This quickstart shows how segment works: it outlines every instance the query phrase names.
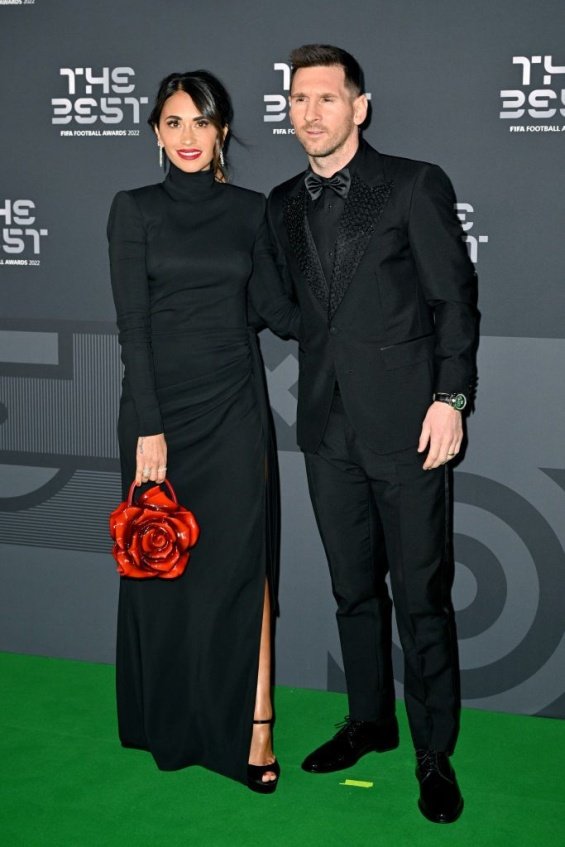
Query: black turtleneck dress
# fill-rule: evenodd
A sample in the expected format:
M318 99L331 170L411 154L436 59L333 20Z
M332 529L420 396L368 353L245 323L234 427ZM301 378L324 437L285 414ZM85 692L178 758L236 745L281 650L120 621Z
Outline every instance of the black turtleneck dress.
M168 450L168 476L182 504L194 512L202 532L183 576L173 580L121 578L117 644L117 700L121 744L149 750L162 770L173 770L196 763L245 783L256 689L265 576L273 582L273 482L276 478L264 378L255 333L248 325L247 300L267 325L281 336L298 335L298 309L285 297L271 255L264 219L265 199L261 194L215 181L211 172L187 174L173 167L163 183L119 193L113 201L108 227L112 283L125 370L118 428L124 498L135 475L137 437L164 432Z

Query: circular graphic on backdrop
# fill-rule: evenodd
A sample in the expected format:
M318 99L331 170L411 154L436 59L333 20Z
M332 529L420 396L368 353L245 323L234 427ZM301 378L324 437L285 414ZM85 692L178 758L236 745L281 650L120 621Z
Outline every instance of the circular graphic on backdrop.
M476 582L473 599L457 613L458 633L468 653L474 649L472 641L492 637L491 654L494 658L475 667L461 669L462 697L467 700L496 695L514 688L539 672L552 656L563 638L563 621L559 609L562 592L562 575L565 571L565 553L554 531L537 509L521 495L503 484L475 474L456 472L456 505L474 507L475 531L480 532L481 515L490 535L493 519L501 523L505 532L514 535L517 541L510 555L505 554L504 546L497 550L487 547L482 539L455 533L456 570L460 564L470 571ZM393 650L396 678L403 682L403 660L400 648L395 644ZM528 608L526 615L519 600L525 600ZM504 655L499 655L501 644L505 645ZM516 549L522 561L515 558Z
M458 640L472 638L490 628L500 617L504 609L508 593L506 576L504 570L495 554L483 543L469 536L455 534L454 543L456 554L456 591L461 575L461 571L468 573L473 580L473 595L470 602L460 605L454 594L454 604L456 611ZM470 592L466 584L466 590L461 592L462 598L467 598ZM488 584L489 590L484 590Z

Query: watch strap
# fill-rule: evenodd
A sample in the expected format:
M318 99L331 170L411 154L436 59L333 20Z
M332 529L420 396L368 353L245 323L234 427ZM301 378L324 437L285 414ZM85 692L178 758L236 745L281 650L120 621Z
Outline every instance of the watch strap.
M467 399L465 395L461 393L451 393L437 392L432 395L432 400L434 401L446 403L456 410L461 411L467 406Z

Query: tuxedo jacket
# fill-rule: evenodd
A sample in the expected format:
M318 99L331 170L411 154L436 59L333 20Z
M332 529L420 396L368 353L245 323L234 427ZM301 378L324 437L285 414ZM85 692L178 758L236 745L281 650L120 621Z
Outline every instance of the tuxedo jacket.
M268 219L277 262L289 291L293 291L301 310L297 428L297 442L304 451L315 452L321 442L337 381L345 410L356 434L378 453L388 453L416 446L433 392L464 393L467 397L474 380L478 323L476 274L464 244L451 183L443 171L433 164L380 154L363 140L354 165L350 189L338 227L332 278L326 281L309 226L304 172L274 188L268 200Z

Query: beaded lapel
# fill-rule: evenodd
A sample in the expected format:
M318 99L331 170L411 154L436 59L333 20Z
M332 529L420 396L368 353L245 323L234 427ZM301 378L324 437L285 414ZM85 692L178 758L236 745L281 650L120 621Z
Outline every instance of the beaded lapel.
M293 253L312 293L328 314L328 322L332 320L347 290L370 241L378 221L391 195L393 182L389 181L373 187L367 184L354 174L346 203L338 227L333 272L331 282L328 286L308 223L306 205L306 191L304 187L295 195L286 196L284 204L284 220Z
M354 174L343 214L339 222L335 253L335 257L328 304L328 319L331 321L343 299L373 234L377 223L390 197L393 185L391 181L372 187L363 182L358 176Z
M329 290L307 219L306 202L306 191L303 186L298 194L286 196L284 206L284 219L290 244L294 255L312 293L327 312L329 301Z

